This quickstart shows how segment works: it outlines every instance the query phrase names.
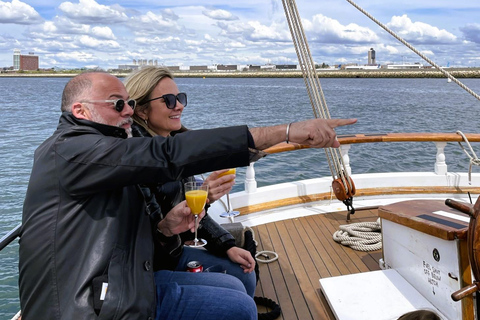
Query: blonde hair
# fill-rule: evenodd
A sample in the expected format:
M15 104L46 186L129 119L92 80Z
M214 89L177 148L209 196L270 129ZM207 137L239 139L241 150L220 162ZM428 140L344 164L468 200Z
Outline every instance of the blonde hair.
M127 76L124 82L127 91L131 99L135 99L137 102L134 115L132 117L135 122L147 130L147 132L153 136L157 135L154 131L150 129L142 118L137 115L150 107L149 103L143 102L152 98L150 95L160 81L166 77L167 77L173 80L173 75L168 68L161 66L148 66L140 69Z

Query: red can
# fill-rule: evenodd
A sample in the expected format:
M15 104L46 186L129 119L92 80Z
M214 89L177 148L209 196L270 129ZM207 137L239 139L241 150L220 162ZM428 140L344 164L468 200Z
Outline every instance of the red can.
M201 263L198 261L191 261L187 263L187 271L190 272L201 272L203 271L203 267Z

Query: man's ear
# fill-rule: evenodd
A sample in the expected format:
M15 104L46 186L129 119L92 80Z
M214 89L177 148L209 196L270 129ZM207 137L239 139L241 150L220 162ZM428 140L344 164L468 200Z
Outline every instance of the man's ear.
M91 116L90 111L84 104L77 102L72 105L72 113L76 118L81 119L87 120L91 120Z
M136 108L134 112L143 120L146 121L148 121L148 116L147 112L148 108L147 107L144 107L140 108Z

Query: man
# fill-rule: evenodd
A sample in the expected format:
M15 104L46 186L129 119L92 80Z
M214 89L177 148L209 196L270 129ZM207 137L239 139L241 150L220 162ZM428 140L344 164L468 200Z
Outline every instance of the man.
M249 129L245 126L192 131L169 138L158 137L124 139L130 135L131 118L135 104L129 97L121 81L108 73L93 72L78 75L67 83L62 96L62 113L56 132L37 149L24 205L20 243L19 282L22 319L224 319L255 319L257 314L254 302L245 292L241 282L230 281L224 287L196 286L157 278L152 270L153 242L193 228L193 216L185 203L157 224L151 222L139 184L162 183L201 173L225 168L246 166L259 155L255 152L286 140L318 147L338 147L334 127L354 123L356 119L344 120L312 120L285 125ZM215 275L234 278L228 275Z

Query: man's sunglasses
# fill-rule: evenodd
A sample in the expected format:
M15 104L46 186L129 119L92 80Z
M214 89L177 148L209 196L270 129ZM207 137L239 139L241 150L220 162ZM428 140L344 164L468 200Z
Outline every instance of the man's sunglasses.
M164 99L165 104L168 109L173 109L176 107L176 103L177 99L185 108L187 105L187 97L186 93L179 93L178 95L170 94L166 94L156 98L150 99L144 102L145 103L151 102L151 101L159 99Z
M114 107L114 108L118 113L122 112L125 106L125 104L127 104L134 110L136 106L136 100L132 99L130 99L126 101L122 99L119 99L115 100L93 100L83 101L81 102L88 103L113 103Z

